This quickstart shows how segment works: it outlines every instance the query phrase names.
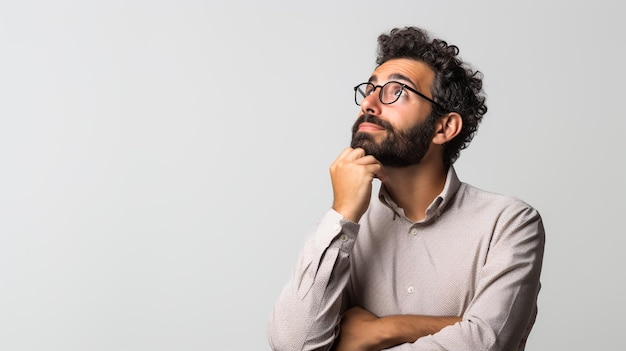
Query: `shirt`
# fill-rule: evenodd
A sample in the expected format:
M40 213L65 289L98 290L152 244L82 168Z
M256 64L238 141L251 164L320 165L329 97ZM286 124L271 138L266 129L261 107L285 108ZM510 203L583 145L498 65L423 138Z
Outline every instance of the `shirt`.
M539 213L529 205L516 198L484 191L459 181L454 168L450 166L443 190L428 207L425 218L417 222L409 220L381 186L378 199L374 199L357 225L330 209L318 224L302 250L292 277L279 296L268 324L268 339L273 350L282 351L309 350L329 350L338 333L342 312L354 306L360 306L380 317L401 314L444 316L462 316L462 321L416 341L389 348L396 351L441 350L511 350L524 348L524 342L534 323L545 239L543 223Z

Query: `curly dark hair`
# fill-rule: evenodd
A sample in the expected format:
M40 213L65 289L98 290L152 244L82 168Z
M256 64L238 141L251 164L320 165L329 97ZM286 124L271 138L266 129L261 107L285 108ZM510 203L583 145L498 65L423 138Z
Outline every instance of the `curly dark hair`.
M434 105L429 121L434 122L437 118L449 112L456 112L460 114L463 122L461 132L453 139L444 145L444 163L446 167L452 165L458 158L461 150L467 148L477 131L478 125L487 111L487 107L485 103L486 97L482 87L483 74L479 71L475 71L458 57L459 51L458 47L440 39L432 39L427 31L416 27L393 28L388 34L381 34L378 38L378 55L376 61L378 66L391 59L406 58L421 61L429 65L435 73L431 91L434 100L445 108L445 111Z

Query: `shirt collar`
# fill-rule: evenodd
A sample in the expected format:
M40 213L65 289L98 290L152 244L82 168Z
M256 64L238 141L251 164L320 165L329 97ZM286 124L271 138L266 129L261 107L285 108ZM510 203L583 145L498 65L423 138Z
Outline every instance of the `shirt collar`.
M443 191L431 202L426 211L426 217L420 221L421 223L429 222L436 218L444 211L446 207L452 200L454 196L460 187L461 183L453 166L450 166L447 173ZM378 197L381 202L392 210L397 215L406 218L403 209L398 206L390 197L384 186L381 186Z

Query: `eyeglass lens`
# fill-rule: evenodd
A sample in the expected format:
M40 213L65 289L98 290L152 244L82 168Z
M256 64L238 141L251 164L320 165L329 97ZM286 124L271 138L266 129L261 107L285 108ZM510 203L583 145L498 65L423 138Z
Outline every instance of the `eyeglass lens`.
M379 94L379 98L382 103L386 104L390 104L395 102L401 97L404 87L401 83L390 81L392 82L388 82L381 87L375 85L371 83L363 83L357 86L355 90L355 102L359 105L361 105L362 101L368 96L376 92L376 88L380 88Z

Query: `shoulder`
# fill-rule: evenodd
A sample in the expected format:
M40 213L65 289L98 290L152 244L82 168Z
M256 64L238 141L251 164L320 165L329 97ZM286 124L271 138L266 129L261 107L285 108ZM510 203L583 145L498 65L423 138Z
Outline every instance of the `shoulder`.
M457 210L465 213L469 212L475 214L475 218L493 223L495 231L513 230L531 226L535 228L532 232L543 237L543 223L542 218L538 210L525 201L515 196L497 193L484 190L466 183L461 183L454 202Z
M488 191L466 183L461 183L461 184L456 195L456 202L460 205L468 205L474 207L489 208L513 211L527 211L539 214L536 209L525 201L515 196Z

